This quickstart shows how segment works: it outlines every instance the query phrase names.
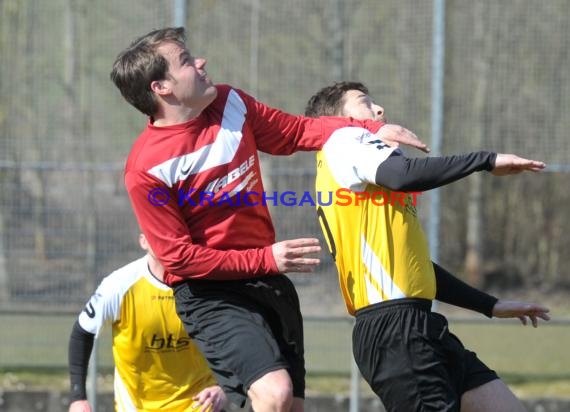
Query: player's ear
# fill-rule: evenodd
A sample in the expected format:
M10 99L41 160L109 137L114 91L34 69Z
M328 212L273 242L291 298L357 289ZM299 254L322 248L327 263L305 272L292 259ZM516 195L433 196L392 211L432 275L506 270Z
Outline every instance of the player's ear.
M151 82L150 87L153 92L159 95L164 95L170 93L171 91L168 83L167 80L156 80Z
M140 247L144 250L147 251L149 247L148 244L147 240L144 234L142 233L140 233L138 237Z

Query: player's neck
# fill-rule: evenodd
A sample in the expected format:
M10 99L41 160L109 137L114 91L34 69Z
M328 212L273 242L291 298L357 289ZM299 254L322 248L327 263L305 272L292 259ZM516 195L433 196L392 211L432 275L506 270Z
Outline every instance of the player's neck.
M185 123L199 116L203 109L203 108L198 109L187 107L179 106L175 108L166 108L159 111L153 118L153 125L157 127L163 127L175 125Z
M164 276L164 269L160 263L154 258L152 256L148 255L147 261L148 265L148 269L152 276L161 281L162 283Z

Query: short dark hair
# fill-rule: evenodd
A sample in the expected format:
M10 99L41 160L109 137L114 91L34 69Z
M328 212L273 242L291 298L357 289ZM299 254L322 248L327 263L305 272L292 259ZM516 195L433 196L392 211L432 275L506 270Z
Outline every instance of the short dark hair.
M111 79L120 91L123 97L132 105L140 111L149 116L153 116L158 109L156 98L152 91L150 86L153 81L165 79L168 68L168 62L157 50L160 45L168 41L177 43L184 46L186 38L183 26L176 28L165 28L153 31L137 39L117 56L110 74Z
M344 82L337 82L330 86L324 87L309 99L305 109L305 116L311 117L328 116L342 116L342 110L343 100L346 92L350 90L359 90L368 95L368 89L361 82L346 81Z

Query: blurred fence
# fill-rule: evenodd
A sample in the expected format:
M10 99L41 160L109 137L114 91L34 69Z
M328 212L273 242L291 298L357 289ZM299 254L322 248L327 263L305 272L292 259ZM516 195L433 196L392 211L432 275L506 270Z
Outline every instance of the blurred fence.
M138 256L137 229L122 183L122 167L130 146L146 120L123 101L107 76L116 54L139 35L180 18L180 5L185 3L191 52L208 57L208 71L215 82L228 82L272 105L300 114L311 93L335 80L350 79L365 81L392 121L406 126L430 143L432 2L329 0L153 1L124 2L75 0L32 1L7 0L0 2L0 205L0 310L21 304L31 310L37 305L43 310L80 307L104 275ZM467 274L467 257L476 255L475 276L467 279L480 286L506 288L518 285L546 292L570 287L569 224L564 206L569 199L567 180L570 158L567 132L570 128L570 74L567 70L570 46L570 11L565 0L542 2L519 0L506 3L488 1L445 3L445 92L443 154L449 154L482 148L515 153L548 161L551 173L502 179L476 176L442 189L439 261L459 275ZM262 157L267 190L313 190L313 154L301 154L286 158ZM312 206L278 207L272 209L279 239L320 233ZM298 286L328 296L336 290L334 270L328 257L317 274L310 277L295 276ZM428 221L429 194L420 200L421 219ZM337 302L335 313L342 313L342 303Z
M39 313L77 313L102 277L140 255L136 242L137 228L122 182L122 168L131 144L147 120L124 102L107 77L116 54L138 36L174 21L176 1L49 0L0 0L0 295L0 313L28 311L39 315L11 320L0 327L1 367L10 365L8 341L13 326L29 325L29 335L22 337L21 345L30 345L31 358L41 367L44 353L61 349L66 343L68 328L56 329ZM570 11L566 0L446 2L445 82L443 154L482 149L516 153L548 162L550 173L501 179L472 177L442 190L439 262L463 276L467 256L475 249L480 277L470 279L481 287L505 289L519 285L543 295L570 288L570 223L565 206L569 200L570 146L568 142L570 99ZM368 85L372 96L386 108L389 120L406 126L430 144L432 2L409 0L238 0L186 1L189 47L193 54L208 57L208 72L216 83L231 83L269 104L299 114L310 96L318 89L337 80L359 80ZM332 262L325 253L322 267L313 275L294 275L306 315L344 314ZM301 154L286 158L262 158L267 190L312 191L314 154ZM312 206L271 208L279 239L320 234ZM427 220L428 195L419 202L422 219ZM325 338L318 351L326 356L334 344Z

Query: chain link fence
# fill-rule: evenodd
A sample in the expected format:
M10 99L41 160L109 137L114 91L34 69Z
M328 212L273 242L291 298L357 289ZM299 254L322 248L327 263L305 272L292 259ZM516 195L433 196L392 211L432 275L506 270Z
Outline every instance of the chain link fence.
M114 57L135 38L155 28L171 25L176 12L174 0L99 1L75 0L1 0L0 9L0 299L2 352L8 353L7 338L12 328L29 321L8 315L13 312L76 314L104 275L141 255L136 240L138 230L122 181L123 161L146 119L125 103L108 78ZM467 239L469 205L477 202L479 276L472 279L479 286L503 291L518 285L544 294L570 287L570 243L567 213L568 192L570 109L569 35L570 9L566 0L500 2L485 0L474 2L446 2L444 155L482 149L514 153L548 162L550 173L501 179L484 177L475 185L471 178L441 190L440 262L463 277L466 256L472 246ZM214 81L240 87L267 104L300 114L311 94L336 80L358 80L367 84L373 97L386 108L389 120L411 129L426 142L430 143L432 2L409 0L287 0L222 0L187 1L188 43L192 54L208 57L207 70ZM294 275L305 315L344 315L333 263L325 254L320 269L312 275ZM285 158L262 157L267 190L304 192L313 190L314 154L300 154ZM280 207L271 208L279 239L321 234L312 206ZM66 346L70 328L52 329L46 321L29 330L47 351ZM34 348L29 355L30 365L39 365L43 355ZM428 196L420 200L421 219L428 220ZM323 354L331 343L322 341Z

